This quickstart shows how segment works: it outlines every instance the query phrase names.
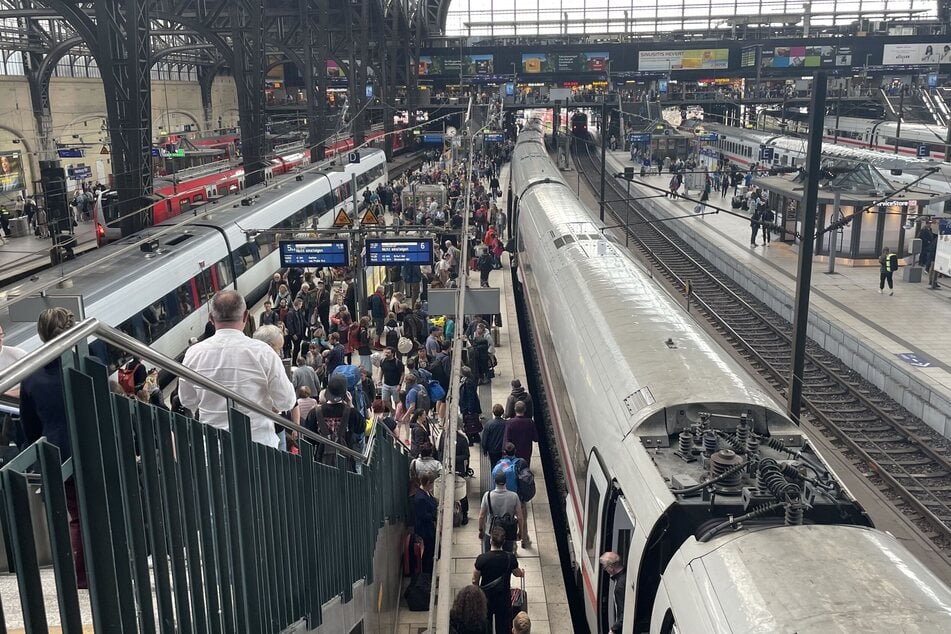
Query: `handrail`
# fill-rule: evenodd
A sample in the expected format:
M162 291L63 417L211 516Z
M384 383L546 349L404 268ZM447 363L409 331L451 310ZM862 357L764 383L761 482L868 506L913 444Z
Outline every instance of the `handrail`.
M265 417L289 430L297 431L303 438L324 445L367 465L373 452L377 422L373 421L365 450L361 453L327 439L270 411L158 352L123 332L104 323L95 318L90 318L80 322L74 327L62 333L39 348L0 372L0 393L4 393L38 370L59 358L65 353L90 337L97 337L107 343L132 353L156 366L226 398L245 409Z

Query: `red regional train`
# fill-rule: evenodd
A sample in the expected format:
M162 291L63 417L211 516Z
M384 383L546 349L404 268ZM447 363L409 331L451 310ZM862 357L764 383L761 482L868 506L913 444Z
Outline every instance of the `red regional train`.
M148 225L157 225L218 197L239 191L244 188L244 166L236 163L226 169L190 177L175 184L166 178L157 178L154 183L154 195L158 200L153 204ZM103 192L94 204L97 246L102 246L121 238L116 192ZM303 149L268 159L268 165L265 169L267 178L288 173L308 163ZM324 155L329 158L343 154L353 149L353 139L348 137L327 145ZM382 147L383 130L377 130L366 133L369 147ZM402 134L393 134L393 153L402 152L405 148L405 142ZM193 141L196 146L203 141Z

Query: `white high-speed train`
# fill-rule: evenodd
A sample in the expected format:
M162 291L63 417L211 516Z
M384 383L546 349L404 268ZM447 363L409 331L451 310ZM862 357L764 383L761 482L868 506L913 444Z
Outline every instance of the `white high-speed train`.
M626 567L622 632L672 633L781 632L951 632L951 591L890 535L878 531L805 436L776 403L632 257L602 235L592 214L577 198L548 156L538 122L530 122L520 135L512 158L511 186L519 303L537 354L539 387L544 391L567 492L565 504L573 558L591 632L608 632L614 602L612 583L597 562L603 551L617 551Z
M96 268L71 276L69 288L47 290L47 295L83 295L85 314L117 327L173 359L185 350L190 338L202 335L209 315L206 304L218 289L235 288L253 302L261 298L273 273L281 267L275 234L262 234L250 240L245 230L286 230L288 238L301 229L330 227L339 208L351 209L353 196L388 180L384 152L364 149L359 164L346 165L343 171L312 170L303 173L299 182L294 175L278 177L264 190L249 189L242 199L235 198L233 204L220 204L198 222L186 225L159 238L158 250L133 249L119 255L111 255L134 242L148 243L154 232L182 222L183 216L100 249ZM6 333L5 344L31 350L40 346L35 323L10 324L8 308L0 308L0 317ZM35 295L38 283L24 282L4 290L10 295ZM351 175L356 174L357 191L351 192Z
M898 154L903 156L918 157L919 146L927 146L930 158L943 161L946 153L947 129L934 125L918 123L902 122L900 130L896 121L872 120L850 117L840 117L837 122L834 116L827 116L824 141L837 143L864 149L876 150L894 154L897 140ZM836 137L835 132L836 124L840 133Z

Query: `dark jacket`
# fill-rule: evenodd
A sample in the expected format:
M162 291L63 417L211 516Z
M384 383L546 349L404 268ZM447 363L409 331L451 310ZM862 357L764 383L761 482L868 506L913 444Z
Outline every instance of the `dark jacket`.
M20 388L20 417L27 443L31 444L44 435L51 444L59 447L62 462L71 457L71 442L69 433L60 361L56 360L33 373L22 382Z
M482 452L487 455L501 455L503 451L506 421L500 418L494 418L486 423L481 434L481 442Z
M503 442L512 442L515 446L515 455L518 457L530 462L533 451L533 442L538 440L535 424L532 419L524 417L515 417L508 420L506 424L505 433Z
M299 340L303 339L306 333L307 323L305 316L302 310L299 311L295 309L288 312L284 319L284 323L287 329L287 335L291 338L295 337Z
M515 416L514 406L516 402L521 401L525 403L525 417L529 418L533 418L533 402L531 397L524 387L513 388L507 399L504 412L504 417L509 418Z
M616 583L613 591L615 603L615 612L610 631L612 632L620 632L622 626L624 610L624 605L626 578L626 569L610 579Z
M384 298L382 292L377 292L370 296L370 303L369 308L371 316L375 319L384 319L386 315L386 303Z
M481 403L478 394L478 387L476 381L468 377L460 384L459 406L463 415L470 414L482 414Z

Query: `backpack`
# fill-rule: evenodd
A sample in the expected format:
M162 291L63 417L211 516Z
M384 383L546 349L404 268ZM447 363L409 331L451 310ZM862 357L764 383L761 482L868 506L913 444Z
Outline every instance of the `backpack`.
M433 406L433 402L427 387L421 383L418 383L416 398L416 411L430 411Z
M897 270L900 266L897 254L890 254L889 257L891 268L892 271Z
M519 492L518 467L519 458L502 457L492 470L492 479L493 483L497 473L502 472L506 474L506 486L508 490L517 493Z
M437 402L445 400L446 396L446 391L437 380L431 380L428 385L429 396L432 402Z
M536 493L535 478L532 472L524 461L521 460L517 471L518 491L519 499L524 503L533 499Z
M408 586L404 593L407 606L410 611L427 611L429 608L430 598L432 591L432 577L429 573L416 575Z
M120 386L127 395L135 395L135 373L142 363L137 363L135 366L130 368L131 362L118 370L118 382Z
M506 513L500 516L494 514L492 509L491 496L494 489L487 492L487 502L490 521L490 530L496 526L501 526L505 531L507 541L515 541L517 537L518 525L516 518L509 513Z
M366 407L364 391L362 388L359 370L358 366L348 365L340 365L335 368L332 375L341 375L345 377L347 381L347 389L351 396L354 406L361 415L365 417Z
M385 343L386 347L390 347L396 349L398 345L400 336L396 328L387 327L385 334Z

